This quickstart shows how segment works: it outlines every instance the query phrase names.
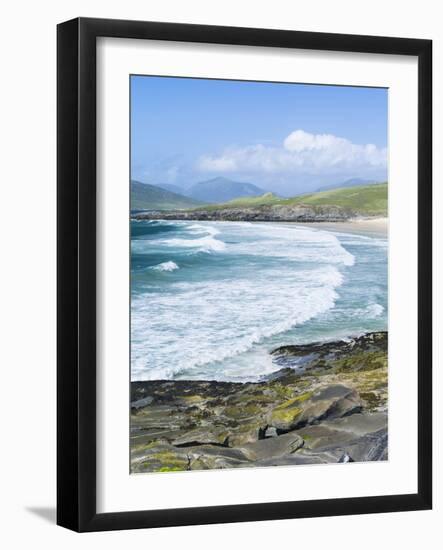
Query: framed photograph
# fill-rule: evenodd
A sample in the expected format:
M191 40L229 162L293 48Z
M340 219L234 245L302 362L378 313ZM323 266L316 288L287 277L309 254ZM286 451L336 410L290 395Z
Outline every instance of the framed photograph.
M432 45L429 40L82 18L58 25L58 524L76 532L430 509L432 505L431 267Z

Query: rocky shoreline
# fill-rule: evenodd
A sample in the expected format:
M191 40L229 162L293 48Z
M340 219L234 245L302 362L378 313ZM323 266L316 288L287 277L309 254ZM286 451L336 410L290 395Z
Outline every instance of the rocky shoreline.
M271 352L279 370L258 382L242 383L209 381L159 380L131 383L131 472L164 472L227 468L388 460L387 409L387 356L388 332L374 332L344 341L281 347Z
M362 214L351 209L337 206L314 206L298 204L294 205L266 205L250 207L209 208L200 208L192 210L162 210L134 213L131 218L142 220L179 220L202 221L245 221L250 222L254 221L295 222L343 222L358 218Z

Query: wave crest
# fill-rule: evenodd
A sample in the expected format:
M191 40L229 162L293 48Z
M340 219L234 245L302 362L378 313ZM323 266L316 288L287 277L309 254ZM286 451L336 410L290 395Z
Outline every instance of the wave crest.
M171 272L180 268L178 266L175 262L171 261L166 261L150 268L157 271L162 271Z

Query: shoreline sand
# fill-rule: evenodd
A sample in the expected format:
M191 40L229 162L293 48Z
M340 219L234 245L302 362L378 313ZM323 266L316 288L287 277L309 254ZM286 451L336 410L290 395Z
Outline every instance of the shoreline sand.
M388 233L388 218L384 217L378 218L360 219L344 222L305 222L300 225L313 227L341 232L357 233L372 236L378 236L387 237Z

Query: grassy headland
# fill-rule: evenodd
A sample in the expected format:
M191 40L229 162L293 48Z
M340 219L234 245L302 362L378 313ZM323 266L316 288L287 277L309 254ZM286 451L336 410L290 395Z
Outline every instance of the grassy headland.
M181 211L168 211L139 213L136 217L142 219L172 219L246 221L286 221L309 222L330 222L345 221L365 217L387 217L388 187L387 183L381 183L336 189L302 195L286 199L281 198L269 193L256 197L239 198L225 203L208 205Z
M286 199L281 198L271 193L267 193L261 196L255 197L246 197L233 200L225 203L206 206L197 208L196 210L221 210L231 208L251 208L263 206L284 206L299 205L322 206L336 206L351 209L364 215L371 216L378 216L382 217L387 215L387 183L375 184L342 188L302 195Z

